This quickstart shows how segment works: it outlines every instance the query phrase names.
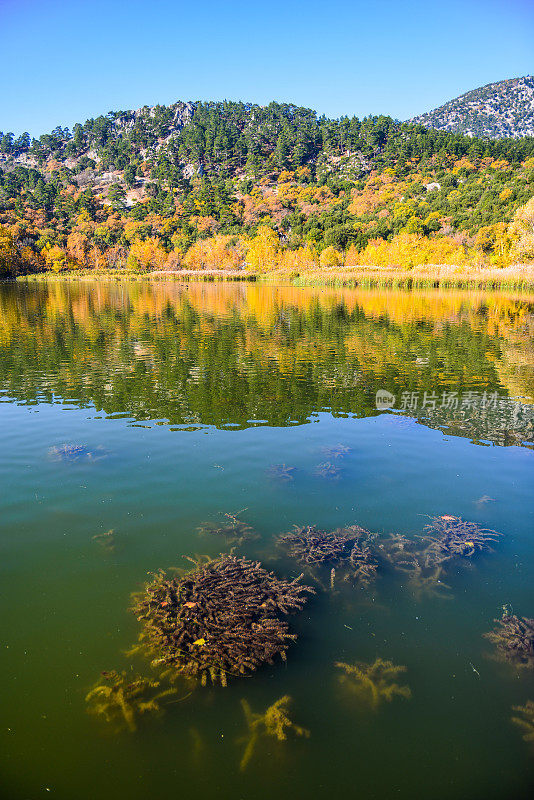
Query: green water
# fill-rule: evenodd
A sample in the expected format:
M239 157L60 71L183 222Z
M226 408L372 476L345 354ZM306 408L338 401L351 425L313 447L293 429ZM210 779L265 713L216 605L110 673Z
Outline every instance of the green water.
M47 285L0 285L0 523L1 662L0 797L9 799L128 800L182 796L201 798L326 798L337 797L486 800L531 797L534 753L510 720L513 707L534 698L534 676L491 659L492 647L483 637L508 603L516 614L534 617L533 469L534 297L501 294L332 290L245 285L54 283ZM355 522L378 533L420 534L430 515L454 514L503 533L494 550L448 572L448 597L416 596L399 575L383 574L367 591L342 584L335 593L320 591L290 623L298 638L282 661L222 688L206 688L169 707L162 718L144 717L135 733L115 733L86 712L84 697L104 669L151 671L124 653L137 637L138 624L128 609L130 592L140 589L153 569L184 565L183 555L220 552L224 544L198 534L197 527L238 512L260 535L238 552L258 559L284 577L299 573L273 540L296 524L316 524L328 530ZM373 661L378 655L404 666L412 695L368 712L351 703L339 684L334 662ZM259 713L285 693L293 697L293 720L311 730L310 739L261 740L246 771L238 771L246 728L241 698ZM376 410L376 392L383 389L396 396L392 409ZM66 444L84 448L71 460L53 450ZM275 477L272 466L292 466L291 481ZM113 550L93 537L113 529ZM340 443L350 449L336 459L327 451ZM324 477L321 466L330 460L338 474ZM442 408L444 391L459 404Z

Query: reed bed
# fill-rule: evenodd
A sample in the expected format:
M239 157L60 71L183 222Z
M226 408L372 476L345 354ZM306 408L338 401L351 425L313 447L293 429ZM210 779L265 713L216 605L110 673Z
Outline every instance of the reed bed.
M365 288L450 288L485 289L530 289L534 287L534 265L514 265L502 268L484 268L438 265L422 265L411 269L387 267L363 266L311 270L297 273L284 273L280 271L269 274L269 280L289 280L293 285L302 286L310 285L349 286L359 286Z
M254 282L259 277L255 274L243 271L215 270L204 271L196 270L163 270L140 273L127 270L103 270L82 269L66 272L43 272L25 275L17 277L17 281L26 282L55 281L102 280L117 281L202 281L206 282L223 281L243 281Z
M534 265L514 265L502 268L437 265L428 264L410 268L380 267L365 265L350 267L313 269L302 271L276 269L260 274L242 270L162 270L140 273L123 270L78 270L58 273L48 272L19 276L16 280L30 282L47 280L72 281L87 279L123 281L155 281L248 282L289 283L295 286L307 286L320 285L337 287L392 288L410 289L415 288L507 289L520 290L534 289Z

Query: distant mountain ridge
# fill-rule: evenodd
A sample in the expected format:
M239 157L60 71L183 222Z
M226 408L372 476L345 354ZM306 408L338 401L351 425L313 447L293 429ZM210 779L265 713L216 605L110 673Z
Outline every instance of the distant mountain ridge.
M426 127L480 138L520 138L526 136L534 136L534 76L526 76L492 83L468 92L448 102L436 109L413 118L410 122L422 124Z
M516 234L510 227L515 214L534 196L534 136L479 138L395 120L387 116L326 118L307 108L274 101L265 106L235 101L178 101L170 105L110 112L74 125L72 130L59 126L35 140L27 134L0 133L0 277L26 271L115 268L142 271L181 268L203 269L216 264L232 270L248 265L260 271L277 262L294 271L304 265L334 266L343 264L408 265L420 263L461 265L475 258L477 263L507 265ZM531 258L528 235L520 257Z

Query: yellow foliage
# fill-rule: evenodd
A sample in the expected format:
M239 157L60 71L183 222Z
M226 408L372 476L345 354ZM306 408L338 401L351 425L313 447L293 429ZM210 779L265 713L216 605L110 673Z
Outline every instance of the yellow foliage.
M127 260L127 268L133 270L157 270L163 268L167 259L167 253L162 247L158 239L153 236L142 241L137 240L132 245Z
M518 208L509 227L509 233L512 240L511 255L512 259L521 262L534 262L534 196L525 205Z
M17 252L12 235L8 229L2 226L0 229L0 277L4 275L9 275L16 265L17 257Z
M278 183L281 184L290 182L294 180L294 173L286 170L282 170L278 178Z
M264 272L276 268L278 264L278 256L280 243L277 234L270 228L266 226L260 226L255 237L250 241L247 254L247 264L248 268L254 271Z
M341 254L333 246L329 246L323 250L320 256L319 262L321 267L330 267L341 266L343 263L343 258Z
M509 260L511 241L507 226L504 222L488 226L484 226L480 228L475 238L475 249L486 257L492 263L498 266L504 266Z
M280 269L291 271L297 271L315 269L319 264L319 258L316 250L313 245L309 244L294 250L287 250L279 252L278 261L278 265Z
M186 268L195 270L212 269L235 270L241 268L243 261L243 247L241 242L234 237L227 235L217 235L207 239L201 239L189 248L183 260L183 264Z
M58 272L68 269L74 269L78 266L74 260L69 257L68 253L57 245L51 245L48 243L41 252L43 258L47 269L57 273Z
M428 238L416 233L401 233L390 242L380 239L372 239L358 257L360 264L376 266L388 266L410 268L417 265L426 264L463 265L466 261L466 254L464 248L449 237ZM348 255L352 260L352 254L350 250Z
M474 171L476 168L474 164L468 160L465 156L455 162L452 171L455 175L458 172L463 169L470 171Z

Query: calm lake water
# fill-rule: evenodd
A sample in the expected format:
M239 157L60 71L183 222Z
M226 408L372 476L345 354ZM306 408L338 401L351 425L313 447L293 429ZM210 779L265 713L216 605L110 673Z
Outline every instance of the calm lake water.
M507 608L522 616L534 616L533 466L534 296L452 291L405 292L293 288L250 284L56 283L0 286L0 556L2 704L0 738L0 797L9 799L143 800L173 797L267 799L338 797L483 800L532 797L534 753L511 720L512 708L534 698L533 671L518 671L491 658L493 646L482 637ZM115 732L86 712L85 696L104 669L150 673L150 667L124 652L135 642L139 626L129 609L131 592L141 589L153 570L183 565L185 555L228 551L223 540L199 535L199 526L227 522L226 514L238 515L260 535L237 550L287 577L300 571L275 545L275 536L307 523L329 530L355 522L382 536L394 532L417 538L431 516L453 514L503 533L493 551L448 570L444 596L415 592L399 574L384 573L365 591L348 584L318 590L302 612L288 619L298 638L283 661L223 687L208 687L168 706L164 717L141 717L136 733ZM334 662L374 661L377 655L403 666L412 694L367 712L345 695ZM292 718L311 732L310 738L261 739L245 772L238 770L247 731L241 698L258 713L287 693L293 698ZM390 408L377 409L376 393L383 390L394 396Z

